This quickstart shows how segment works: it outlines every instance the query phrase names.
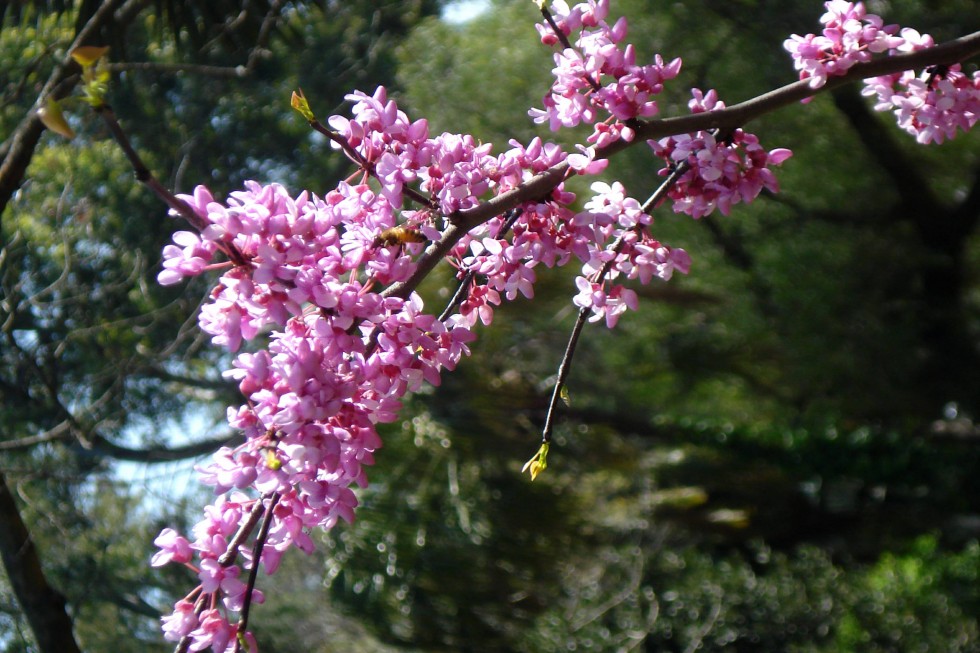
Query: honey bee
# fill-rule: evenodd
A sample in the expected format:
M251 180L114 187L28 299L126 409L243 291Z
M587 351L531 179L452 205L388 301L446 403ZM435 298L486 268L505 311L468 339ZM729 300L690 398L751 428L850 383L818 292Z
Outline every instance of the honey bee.
M386 229L377 236L373 242L373 247L387 247L409 243L422 243L428 240L422 233L417 230L400 226L390 228Z

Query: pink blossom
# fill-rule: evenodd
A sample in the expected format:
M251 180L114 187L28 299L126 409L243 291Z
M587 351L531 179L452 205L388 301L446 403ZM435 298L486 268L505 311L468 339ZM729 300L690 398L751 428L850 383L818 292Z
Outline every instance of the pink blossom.
M930 68L918 77L911 71L865 80L864 96L877 95L876 111L893 111L900 127L912 135L922 144L940 143L955 136L959 130L966 131L972 128L980 116L980 74L974 73L971 77L963 73L959 64L950 66Z
M154 541L154 544L161 549L151 558L151 565L155 567L164 565L170 562L186 563L191 561L192 557L192 551L189 542L175 531L169 528L165 528Z
M174 609L172 613L161 618L164 639L168 641L178 641L199 627L199 622L197 614L195 612L193 603L182 599L175 604Z
M606 168L609 160L605 159L595 160L596 152L594 147L586 148L582 146L578 146L581 152L580 154L570 154L567 159L568 163L572 169L581 174L597 174Z
M158 276L158 282L162 285L171 285L179 282L186 276L196 276L205 270L217 250L217 244L212 241L204 240L197 234L185 231L178 231L173 234L173 240L176 245L167 245L163 251L164 261L163 265L164 269Z
M630 141L633 132L623 124L638 118L653 117L660 110L654 97L663 91L663 82L676 77L680 70L682 60L676 59L666 63L659 53L651 64L637 65L635 49L630 45L620 46L627 34L627 21L623 17L610 26L605 19L608 15L608 5L579 4L572 8L563 2L553 4L552 14L563 34L568 37L575 31L581 30L572 47L555 54L554 81L551 91L543 100L544 109L531 109L529 114L536 123L548 122L552 131L575 126L581 123L598 124L589 140L604 147L620 136ZM558 42L549 25L537 25L544 43L553 44ZM603 116L611 116L616 122L602 123Z
M825 27L821 35L808 34L804 37L794 34L784 42L784 48L792 55L795 68L800 71L800 79L809 79L811 88L823 86L829 76L843 75L856 63L869 61L873 53L883 52L903 46L904 39L896 35L899 29L897 25L884 25L880 17L867 13L862 2L853 3L840 0L832 0L825 3L826 12L819 20Z
M592 314L588 321L594 322L604 318L608 328L613 328L627 308L636 310L638 306L638 299L636 293L619 285L613 285L607 293L600 284L591 282L583 277L576 277L576 284L580 292L573 300L575 305L592 310Z
M210 647L216 653L225 653L233 650L235 641L236 629L217 609L205 610L200 616L200 626L190 633L191 641L189 651L200 651Z
M667 194L674 201L673 208L675 212L684 212L698 219L718 209L727 216L734 204L753 201L764 188L774 192L778 189L778 182L769 167L781 164L792 155L791 150L780 148L767 152L754 134L737 129L723 141L719 141L713 133L707 132L674 136L648 142L655 153L668 164L659 173L666 176L677 165L684 164L688 168ZM724 108L713 89L705 94L694 88L691 109L695 112Z

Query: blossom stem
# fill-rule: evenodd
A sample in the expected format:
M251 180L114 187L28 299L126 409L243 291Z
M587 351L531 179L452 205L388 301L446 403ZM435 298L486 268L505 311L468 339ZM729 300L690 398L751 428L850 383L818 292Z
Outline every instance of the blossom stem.
M329 129L318 120L314 119L308 123L314 130L322 134L341 148L347 156L367 174L377 178L373 162L369 161L348 142L346 138L339 133ZM433 199L429 198L412 188L405 186L402 190L403 194L423 207L434 210L437 206Z
M449 303L440 315L438 320L443 323L464 300L475 275L474 270L467 270L462 278L460 284ZM516 208L509 211L505 214L505 220L494 237L498 239L503 238L513 226L524 210L520 208Z
M268 506L265 510L265 516L253 546L252 557L252 564L247 581L243 603L238 624L238 631L240 635L246 633L250 609L252 602L252 594L255 587L258 569L260 564L260 556L268 536L274 513L274 509L281 495L274 492L270 497ZM241 649L242 638L237 636L234 652L238 653ZM262 500L257 503L262 506Z
M119 123L113 110L108 104L103 103L93 108L102 118L113 137L122 150L133 169L137 179L148 188L170 208L182 217L199 232L203 232L209 224L202 218L185 202L159 182L143 161ZM245 258L232 244L222 244L221 248L229 258L237 265L243 265L247 263Z
M248 518L239 528L229 543L226 551L222 556L218 558L218 563L223 567L227 567L234 563L237 558L240 547L245 540L252 532L262 516L264 508L263 502L261 499L254 502Z
M587 319L591 311L588 307L583 307L579 311L567 345L559 366L557 378L549 404L542 435L542 443L551 443L555 413L569 374L576 347ZM682 162L674 168L664 181L645 202L641 208L644 213L649 213L665 196L687 170L689 166L686 162ZM601 284L611 268L615 259L615 257L605 262L597 274L594 282ZM626 238L622 234L613 244L610 249L617 253L621 250ZM637 224L637 229L643 228Z
M461 281L456 291L448 304L438 318L439 322L444 322L452 313L464 300L467 294L475 274L474 270L467 270L463 276Z
M564 49L575 49L565 34L558 26L546 5L542 4L541 9L542 16L549 25ZM600 84L589 75L584 75L583 78L592 86L593 90L598 91L602 88Z
M542 443L550 443L553 429L553 424L556 408L570 370L572 361L578 341L591 309L583 306L579 311L558 370L558 375L549 405L544 427L542 433Z
M194 604L194 613L199 615L207 608L207 601L209 597L213 598L213 593L203 593L203 591ZM187 653L193 640L190 634L189 634L182 637L175 648L174 653Z

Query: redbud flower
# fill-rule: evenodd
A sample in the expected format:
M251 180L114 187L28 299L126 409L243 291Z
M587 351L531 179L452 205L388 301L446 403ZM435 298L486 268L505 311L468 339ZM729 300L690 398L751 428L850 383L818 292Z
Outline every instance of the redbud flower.
M784 42L784 48L792 55L795 68L800 71L800 79L809 79L811 88L823 86L829 76L843 75L856 63L870 61L872 53L882 52L899 47L905 40L897 35L898 25L884 25L880 17L867 13L862 2L853 3L842 0L832 0L825 3L827 11L819 20L825 27L821 35L808 34L804 37L794 34Z
M189 542L175 531L169 528L165 528L154 541L154 544L161 549L151 558L151 566L162 566L170 562L187 563L192 559L192 551Z

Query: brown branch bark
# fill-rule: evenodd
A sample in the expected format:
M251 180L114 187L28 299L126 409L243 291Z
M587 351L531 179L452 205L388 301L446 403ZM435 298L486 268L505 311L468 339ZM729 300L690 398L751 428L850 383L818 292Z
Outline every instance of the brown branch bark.
M73 623L66 610L66 601L63 595L50 586L44 573L37 550L9 489L2 471L0 469L0 555L12 588L33 633L38 650L42 653L81 653L73 634Z
M917 70L936 65L962 62L980 54L980 32L976 32L931 48L892 56L882 57L869 62L854 65L846 75L830 78L824 86L816 89L810 88L808 81L801 80L723 109L691 115L641 122L635 141L712 129L718 129L722 133L738 128L763 115L813 96L859 80L907 70ZM627 144L616 143L602 152L607 155L625 148Z
M211 453L222 446L236 446L244 442L243 436L237 433L174 447L161 445L142 448L132 448L119 445L99 434L88 434L81 436L77 434L77 425L68 419L52 429L38 435L0 441L0 451L9 450L27 449L46 442L77 440L80 445L94 455L108 457L117 460L150 464L179 461L206 455Z
M53 428L37 435L18 438L11 440L0 441L0 451L29 448L47 442L66 440L71 438L71 424L67 421L63 421Z

